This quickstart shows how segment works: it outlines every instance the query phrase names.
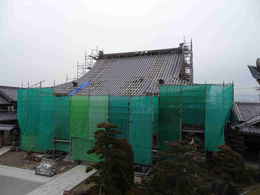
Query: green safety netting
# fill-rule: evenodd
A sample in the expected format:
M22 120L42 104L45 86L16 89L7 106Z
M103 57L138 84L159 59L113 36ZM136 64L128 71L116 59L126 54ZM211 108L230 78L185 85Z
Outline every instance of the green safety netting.
M110 96L109 99L109 121L114 124L118 126L117 130L120 131L120 135L117 137L121 138L125 138L128 139L129 135L129 102L130 98L126 96Z
M233 107L233 93L234 95L233 85L228 85L220 86L216 85L212 85L208 87L207 96L206 106L205 129L205 142L206 150L213 151L214 151L218 150L217 146L223 145L225 143L224 138L224 132L225 126L229 119L230 119L232 107Z
M229 118L233 102L233 85L194 85L192 86L164 86L160 87L160 98L152 96L138 96L134 97L118 96L87 96L57 97L53 95L53 89L49 88L36 89L22 89L18 91L18 119L21 131L21 147L23 150L30 151L42 152L53 149L69 152L71 152L73 160L99 161L98 157L94 155L88 155L87 151L92 148L95 142L94 134L98 130L97 125L102 122L109 121L117 125L122 133L120 137L128 139L133 148L135 162L141 164L147 165L152 163L152 145L153 135L159 134L159 140L160 148L165 148L166 143L179 140L181 139L181 129L186 125L191 125L197 127L201 127L205 129L205 144L206 150L215 151L219 145L224 144L224 127ZM67 142L62 142L65 140L71 141L71 145ZM61 142L54 142L54 139L61 140Z
M181 138L181 130L180 132L181 124L180 115L178 106L174 104L170 101L172 99L169 97L160 96L159 113L159 145L161 149L163 149L167 148L167 143L171 141L179 141ZM178 102L178 99L175 101Z
M153 109L153 133L154 135L158 135L159 131L159 97L157 96L152 96L152 101L153 99L152 103Z
M54 108L54 136L57 141L54 145L56 151L57 150L66 152L70 152L70 144L69 142L65 142L66 140L69 141L70 139L70 128L69 130L70 123L69 119L70 111L70 98L67 96L63 97L55 97Z
M88 155L87 151L92 148L95 142L94 134L98 130L97 125L102 122L109 121L117 125L122 133L121 138L126 138L132 144L136 163L145 164L151 164L152 160L152 135L158 133L158 97L145 96L135 97L82 96L64 97L59 97L53 96L53 89L33 89L19 90L18 95L18 118L21 129L21 149L28 151L42 152L53 149L67 152L71 152L73 160L99 161L98 157L94 155ZM63 140L71 140L71 144ZM60 140L60 142L54 142L54 140Z
M17 99L18 99L17 108L17 117L20 128L21 133L20 134L21 139L20 146L21 148L26 149L27 145L24 143L29 142L25 140L29 137L27 136L26 138L26 133L28 134L29 132L25 132L22 130L26 129L27 124L26 115L25 113L28 112L27 109L26 105L27 103L27 91L25 90L18 90ZM27 131L29 131L28 129Z
M18 90L18 120L21 132L21 149L28 151L43 152L53 148L53 128L54 122L53 107L54 102L53 89L47 88L40 89L37 88L33 89L24 89Z
M91 149L95 142L95 132L98 130L97 125L102 122L108 121L108 96L73 96L71 98L70 121L70 129L72 140L71 138L72 144L72 158L75 160L83 160L96 162L100 159L95 155L91 154L91 155L87 154L87 151Z
M130 106L129 110L130 110L129 133L129 141L132 146L134 153L134 157L135 163L149 165L152 163L152 147L153 133L155 132L154 128L157 127L154 114L158 104L158 100L157 97L147 96L137 96L130 98Z
M89 105L90 103L89 110L89 131L88 138L92 140L94 140L95 133L97 130L98 129L97 126L99 123L106 122L108 121L108 112L109 100L108 96L90 96L89 99Z
M89 96L73 96L72 98L71 96L70 109L70 131L71 137L78 137L87 138L89 129Z
M159 140L161 149L167 148L167 142L177 141L181 139L182 130L183 126L189 125L205 129L205 149L211 151L217 150L217 147L224 144L224 128L226 123L230 116L231 109L233 104L233 85L194 85L192 86L160 86L160 97L159 122L160 126L159 135Z
M69 121L69 97L57 97L53 95L53 88L34 88L32 89L24 89L18 90L18 120L21 132L21 148L26 151L43 152L54 149L69 152L70 150L69 143L64 142L64 140L69 140L70 138L68 125ZM54 139L60 140L60 142L54 142Z
M73 160L77 160L93 162L97 162L101 159L99 157L93 154L87 154L88 151L94 146L95 142L94 140L90 140L87 138L72 137L71 139L72 143L72 154L71 152L72 158Z

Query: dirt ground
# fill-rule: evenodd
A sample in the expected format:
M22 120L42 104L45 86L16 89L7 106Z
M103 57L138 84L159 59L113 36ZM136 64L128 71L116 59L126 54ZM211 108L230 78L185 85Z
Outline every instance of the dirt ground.
M37 166L39 162L32 161L26 160L26 156L27 156L26 152L20 151L18 152L14 151L10 151L0 156L0 164L8 166L19 167L17 168L33 169Z
M74 188L70 193L70 194L75 195L80 195L85 194L90 192L87 192L91 189L90 188L94 186L96 184L92 183L86 184L85 181L83 182Z
M29 169L33 170L40 162L35 161L27 159L27 153L23 151L10 151L0 156L0 164L3 165L16 167L20 168ZM75 162L66 161L60 160L61 161L57 161L56 168L57 168L57 172L60 173L64 172L72 168L77 165ZM36 154L38 153L33 153Z

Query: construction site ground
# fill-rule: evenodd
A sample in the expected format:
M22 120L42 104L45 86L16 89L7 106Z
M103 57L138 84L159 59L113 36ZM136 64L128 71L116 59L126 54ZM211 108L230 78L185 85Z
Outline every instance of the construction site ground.
M46 195L59 195L66 191L76 193L84 191L92 186L82 185L86 179L95 173L96 171L91 169L86 173L86 165L79 165L72 161L57 160L56 163L57 175L50 177L35 175L34 169L40 162L43 154L37 153L29 153L22 151L12 151L10 147L4 147L0 149L0 170L1 168L0 180L2 181L1 186L0 194L11 195L39 195L37 194ZM15 188L11 187L15 185Z
M4 165L14 167L32 170L41 162L37 161L27 159L28 155L26 152L22 151L9 151L0 156L0 165ZM67 161L59 160L60 161L55 161L57 162L55 167L57 168L57 174L62 173L76 166L76 163L71 161ZM37 155L37 153L33 153L33 155Z

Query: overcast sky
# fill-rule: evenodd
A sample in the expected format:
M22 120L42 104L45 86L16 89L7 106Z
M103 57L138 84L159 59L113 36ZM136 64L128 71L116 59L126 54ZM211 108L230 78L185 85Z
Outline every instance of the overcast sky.
M147 49L155 49L177 47L184 37L188 40L192 38L194 47L194 74L196 82L234 82L237 86L246 88L258 86L252 78L247 68L247 64L255 64L256 57L260 57L260 0L254 0L142 0L39 0L0 0L0 7L0 85L21 85L21 81L33 83L46 79L46 84L51 83L55 80L59 83L65 81L66 75L73 78L76 72L75 65L78 60L82 61L85 50L97 47L104 49L105 53L110 52L131 51Z

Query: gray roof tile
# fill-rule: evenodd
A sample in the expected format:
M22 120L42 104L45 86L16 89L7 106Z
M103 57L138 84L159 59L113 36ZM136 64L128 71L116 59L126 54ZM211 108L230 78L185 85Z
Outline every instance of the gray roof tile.
M180 75L183 64L183 55L177 47L173 49L163 50L153 50L142 53L134 52L129 53L107 54L98 59L92 69L79 79L77 81L79 85L84 82L91 82L92 85L80 91L78 95L127 95L131 96L144 95L159 95L159 79L164 80L165 84L188 84L188 82L181 79ZM57 86L55 89L56 93L67 93L73 89L72 82Z

